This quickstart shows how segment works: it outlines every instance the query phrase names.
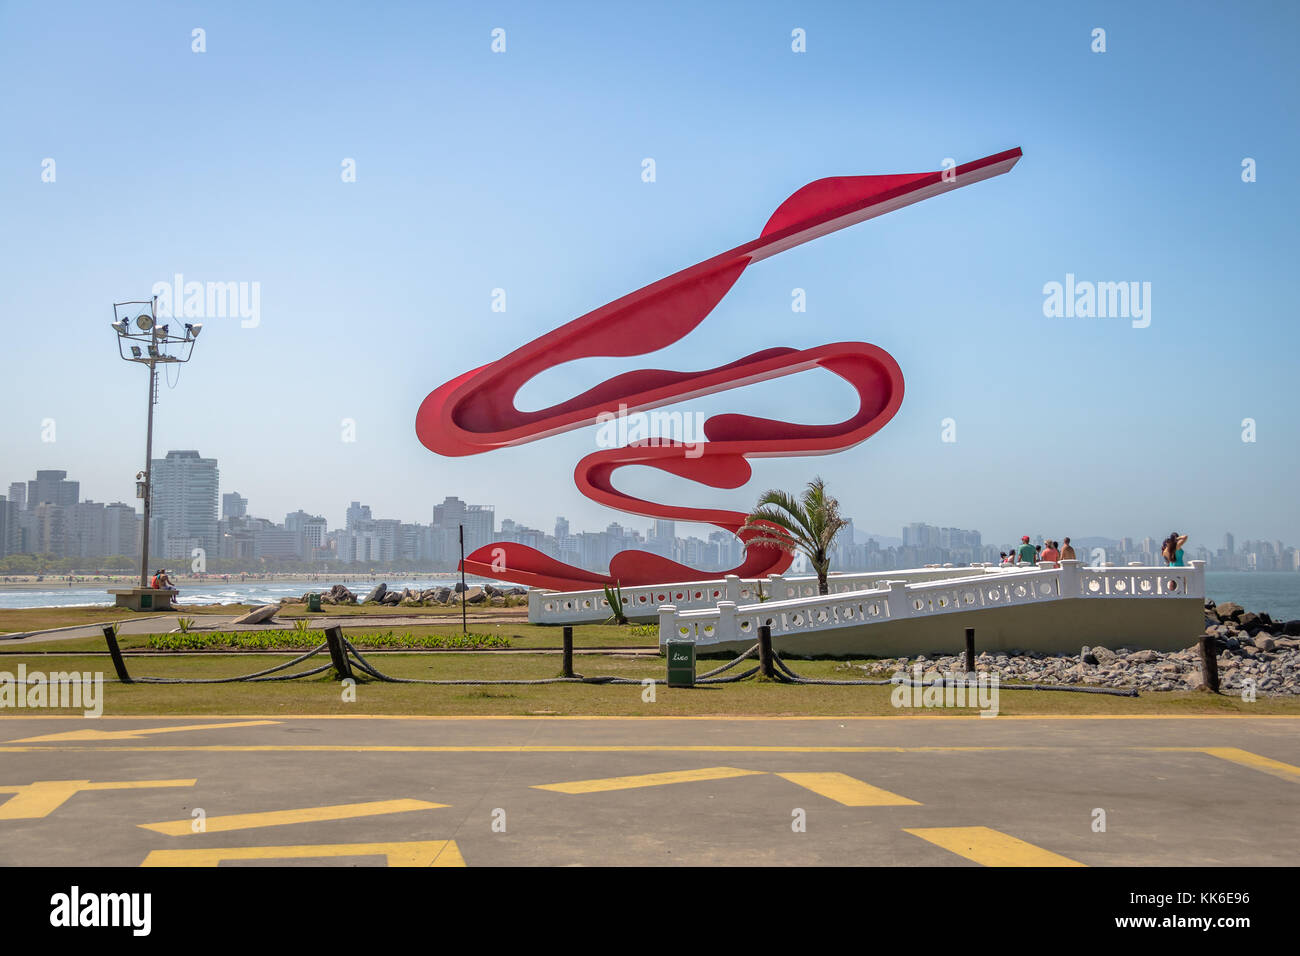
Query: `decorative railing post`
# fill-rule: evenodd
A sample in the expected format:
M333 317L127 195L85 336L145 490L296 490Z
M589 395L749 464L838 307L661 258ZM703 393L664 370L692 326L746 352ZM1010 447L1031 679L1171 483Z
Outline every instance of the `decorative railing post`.
M741 603L741 583L740 578L736 575L725 575L725 592L727 600L737 604Z
M715 633L715 641L727 641L739 639L737 621L737 606L735 602L725 601L717 604L718 621Z
M540 621L542 597L542 590L535 588L531 588L528 592L528 616L530 621Z
M661 605L658 612L659 622L659 642L661 646L666 644L669 640L677 638L677 623L676 619L677 609L675 605Z
M1198 597L1204 600L1206 594L1204 577L1206 562L1202 560L1192 560L1190 564L1191 571L1188 576L1187 597Z
M907 582L897 580L891 580L886 582L888 586L889 594L887 599L888 615L890 619L904 618L912 615L911 601L907 593Z
M1079 559L1065 559L1060 562L1059 583L1059 593L1061 598L1075 598L1082 596L1082 586L1079 575Z
M785 580L783 575L776 574L768 576L768 599L775 601L783 601L790 598L790 587Z

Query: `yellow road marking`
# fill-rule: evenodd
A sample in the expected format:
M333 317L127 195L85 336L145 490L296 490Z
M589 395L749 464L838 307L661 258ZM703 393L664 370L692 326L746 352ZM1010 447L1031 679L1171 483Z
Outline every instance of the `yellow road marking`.
M212 714L213 719L272 719L276 721L299 720L409 720L432 721L701 721L737 722L746 721L825 721L980 720L979 715L923 713L887 715L808 715L786 716L734 715L489 715L353 714L250 715L240 714ZM1000 721L1035 720L1300 720L1299 714L1001 714ZM0 716L0 723L6 720L86 720L80 714L48 714L37 717L7 714ZM139 714L104 714L97 720L138 720L180 715Z
M973 826L969 827L908 828L904 832L917 836L953 853L985 866L1012 867L1077 867L1083 864L988 827Z
M448 805L412 799L391 800L210 817L206 818L202 832L211 833L307 822L320 822L447 807ZM150 824L138 824L139 827L172 836L191 835L195 832L191 818Z
M30 819L43 818L61 806L76 793L83 791L136 789L163 787L190 787L196 785L196 779L171 779L116 782L93 782L86 780L37 781L26 785L0 785L0 793L14 794L0 806L0 820Z
M846 774L835 772L793 772L776 774L798 785L846 806L859 807L922 805L916 801L871 785Z
M715 767L696 770L680 771L585 780L536 786L532 788L573 794L601 792L649 787L688 782L715 780L762 774L763 772L724 767Z
M389 867L462 867L466 864L454 840L434 841L246 847L151 851L142 863L141 867L193 867L216 866L225 861L302 859L384 855Z
M210 745L78 747L21 746L8 745L0 746L0 753L51 752L71 753L76 752L318 752L407 753L647 753L867 753L1050 751L1069 749L1064 747L1032 746L937 746L911 747L885 746L779 746L733 745L467 745L276 745Z
M1300 767L1252 753L1238 748L1228 747L1200 748L1204 753L1294 782L1300 782Z
M11 743L70 741L97 741L104 740L137 739L144 735L189 731L251 727L268 725L278 723L271 720L257 720L231 723L196 724L155 728L146 728L118 731L103 731L92 729L80 730L18 739Z

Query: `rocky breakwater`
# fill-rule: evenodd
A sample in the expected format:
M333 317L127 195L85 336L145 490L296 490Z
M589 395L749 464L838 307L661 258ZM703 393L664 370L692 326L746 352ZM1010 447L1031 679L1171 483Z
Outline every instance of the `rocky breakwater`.
M1178 651L1164 652L1120 646L1113 648L1099 646L1082 648L1079 655L1051 655L1035 652L982 652L976 658L976 672L996 672L1004 682L1136 688L1140 691L1189 691L1203 686L1199 643ZM1257 695L1300 695L1300 620L1274 622L1267 614L1247 612L1238 604L1205 602L1205 633L1216 642L1221 692L1239 694L1252 687ZM873 677L887 677L900 670L914 676L918 665L924 678L957 674L966 670L964 654L892 658L847 666Z
M389 589L385 583L379 583L357 603L364 605L441 607L458 606L462 600L461 592L462 586L459 582L453 587L435 587L423 589ZM518 587L503 589L489 585L470 585L465 589L464 602L471 605L487 605L503 607L527 594L526 590Z
M342 584L338 584L325 591L318 592L314 591L307 592L298 597L287 597L280 600L279 605L307 603L310 595L316 593L320 594L321 605L354 605L358 603L356 595L348 588Z

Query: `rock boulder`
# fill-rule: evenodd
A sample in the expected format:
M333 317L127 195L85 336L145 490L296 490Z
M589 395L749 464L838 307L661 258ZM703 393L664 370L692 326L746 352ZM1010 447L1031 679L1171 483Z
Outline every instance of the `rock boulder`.
M230 622L233 625L257 624L270 621L279 609L279 605L271 604L254 608L240 617Z
M1221 621L1236 620L1244 613L1244 608L1234 602L1227 602L1217 606L1216 611Z

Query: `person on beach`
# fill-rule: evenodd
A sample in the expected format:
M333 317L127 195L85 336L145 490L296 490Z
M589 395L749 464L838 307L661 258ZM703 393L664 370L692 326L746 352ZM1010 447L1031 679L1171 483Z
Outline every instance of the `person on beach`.
M1168 566L1184 567L1184 545L1188 539L1188 535L1179 535L1175 530L1165 541L1162 548L1161 555Z
M1071 540L1067 535L1064 540L1060 555L1060 560L1075 560L1076 556L1075 551L1071 544Z
M1034 546L1030 543L1030 539L1028 535L1024 535L1021 539L1022 543L1018 550L1017 555L1020 564L1033 564L1036 560L1036 551Z

